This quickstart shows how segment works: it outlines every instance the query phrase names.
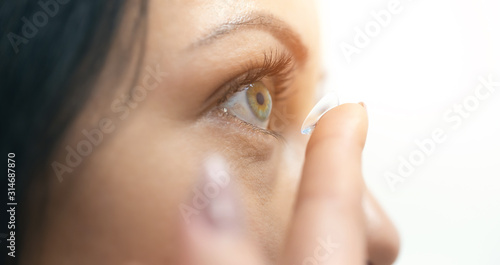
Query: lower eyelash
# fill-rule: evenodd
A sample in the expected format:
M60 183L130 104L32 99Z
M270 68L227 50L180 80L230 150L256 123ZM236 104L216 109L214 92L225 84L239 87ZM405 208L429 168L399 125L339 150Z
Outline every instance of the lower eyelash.
M234 124L234 122L238 126L246 130L246 133L254 134L257 132L261 134L269 135L282 142L286 142L283 136L277 132L270 130L260 128L250 123L244 121L240 119L226 111L225 112L223 108L216 108L215 110L218 117L228 120Z

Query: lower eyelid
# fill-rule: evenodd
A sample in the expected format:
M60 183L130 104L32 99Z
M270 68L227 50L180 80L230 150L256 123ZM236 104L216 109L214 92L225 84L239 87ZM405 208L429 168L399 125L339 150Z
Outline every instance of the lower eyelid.
M244 161L248 164L261 161L269 161L277 150L283 146L280 137L274 137L268 132L263 132L264 130L259 128L255 128L250 124L245 123L229 113L225 113L220 109L211 111L197 121L196 130L204 134L199 137L215 138L217 144L217 148Z
M210 115L214 115L223 122L225 123L222 125L226 127L231 126L235 127L241 132L252 137L258 137L262 139L263 138L269 138L275 140L284 141L283 136L273 131L265 129L260 128L242 120L235 116L225 111L221 108L215 108Z

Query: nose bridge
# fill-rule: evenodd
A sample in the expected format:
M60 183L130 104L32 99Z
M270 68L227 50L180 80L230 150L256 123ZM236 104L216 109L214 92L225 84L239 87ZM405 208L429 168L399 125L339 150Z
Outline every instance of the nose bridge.
M399 236L395 227L368 189L365 190L363 201L363 208L365 215L367 238L367 256L371 265L385 265L392 264L396 259L398 255L400 243L399 240Z

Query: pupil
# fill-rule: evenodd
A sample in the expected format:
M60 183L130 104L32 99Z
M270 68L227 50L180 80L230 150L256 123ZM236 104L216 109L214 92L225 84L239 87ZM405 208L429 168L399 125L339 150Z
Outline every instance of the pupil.
M265 100L264 99L264 95L263 97L262 93L258 92L256 96L257 102L259 105L263 105Z

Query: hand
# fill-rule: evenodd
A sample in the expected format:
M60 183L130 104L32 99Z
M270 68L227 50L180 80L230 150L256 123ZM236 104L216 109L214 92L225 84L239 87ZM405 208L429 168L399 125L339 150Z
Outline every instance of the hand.
M283 253L278 263L282 265L307 264L349 265L354 264L371 264L376 265L391 264L397 255L398 243L396 231L366 190L362 177L361 158L366 139L368 123L366 109L358 104L344 104L326 113L318 123L308 143L305 162L291 225ZM254 243L248 240L235 228L219 230L201 222L186 228L186 233L181 264L192 265L227 265L231 264L252 265L266 264L264 256L258 251Z

